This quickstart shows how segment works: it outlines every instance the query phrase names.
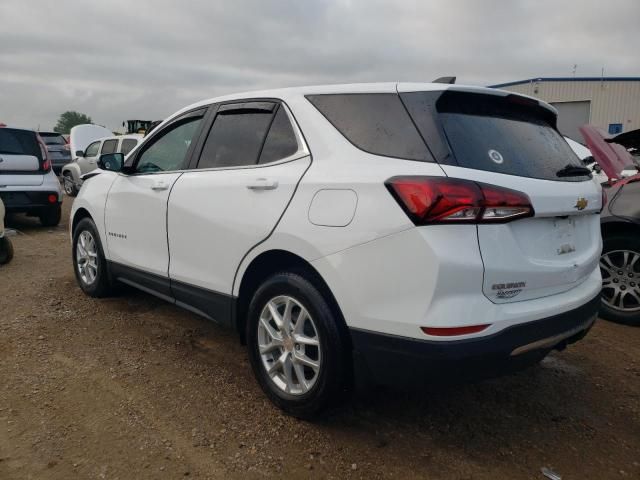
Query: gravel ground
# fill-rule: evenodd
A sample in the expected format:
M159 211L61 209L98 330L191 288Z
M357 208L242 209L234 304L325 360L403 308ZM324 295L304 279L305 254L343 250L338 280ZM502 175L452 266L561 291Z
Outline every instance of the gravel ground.
M284 416L265 399L252 376L245 351L233 333L146 294L133 292L111 299L90 299L75 286L66 221L72 199L65 199L63 224L52 230L40 227L37 220L20 216L10 220L23 234L13 238L16 256L11 264L0 268L0 479L87 478L334 478L541 479L540 467L549 467L567 479L640 478L640 329L599 321L584 341L546 359L540 366L509 377L476 384L412 394L383 390L359 394L348 406L313 424Z

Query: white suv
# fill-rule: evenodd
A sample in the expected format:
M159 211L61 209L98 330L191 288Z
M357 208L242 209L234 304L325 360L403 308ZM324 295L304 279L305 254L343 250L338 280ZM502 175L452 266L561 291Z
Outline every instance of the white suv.
M72 210L73 263L80 286L90 296L107 296L116 282L129 284L237 330L248 346L250 360L261 387L275 404L296 416L312 415L347 392L355 373L385 384L419 385L430 379L487 375L530 364L584 336L596 319L601 283L599 268L601 191L556 129L556 110L534 99L499 90L438 84L369 84L285 89L215 98L184 108L157 127L125 161L120 153L101 156L103 172L87 181Z

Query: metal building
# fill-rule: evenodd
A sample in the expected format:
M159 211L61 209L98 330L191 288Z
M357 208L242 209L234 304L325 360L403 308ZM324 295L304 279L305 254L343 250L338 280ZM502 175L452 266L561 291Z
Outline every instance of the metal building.
M536 78L494 85L493 87L533 96L552 104L558 111L558 128L564 134L578 141L583 141L577 127L587 123L600 127L611 134L615 134L640 129L640 77L561 77L557 78Z

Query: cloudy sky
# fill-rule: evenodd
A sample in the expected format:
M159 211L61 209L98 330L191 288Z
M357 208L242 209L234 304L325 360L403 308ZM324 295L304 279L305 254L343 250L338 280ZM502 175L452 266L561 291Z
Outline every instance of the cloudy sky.
M74 110L89 114L95 122L117 130L125 118L161 119L189 103L226 93L267 88L310 84L382 81L428 81L443 75L456 75L459 83L483 85L540 76L569 76L577 63L577 76L598 76L604 65L606 76L639 76L640 0L440 0L401 1L355 0L312 1L308 0L63 0L0 0L0 121L16 126L51 129L62 111Z

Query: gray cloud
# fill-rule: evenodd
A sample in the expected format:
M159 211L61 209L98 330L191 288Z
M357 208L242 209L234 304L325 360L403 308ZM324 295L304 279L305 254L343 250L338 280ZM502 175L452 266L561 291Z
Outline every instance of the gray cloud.
M459 83L487 84L539 76L567 76L576 63L578 76L598 75L604 65L607 75L639 75L637 47L640 43L640 2L632 0L515 1L486 0L410 1L347 0L323 1L279 0L237 0L221 2L206 0L137 0L86 1L0 0L0 122L27 127L52 128L60 113L71 108L90 115L95 122L117 129L124 118L163 118L190 102L237 91L308 84L381 81L427 81L442 75L457 74Z

